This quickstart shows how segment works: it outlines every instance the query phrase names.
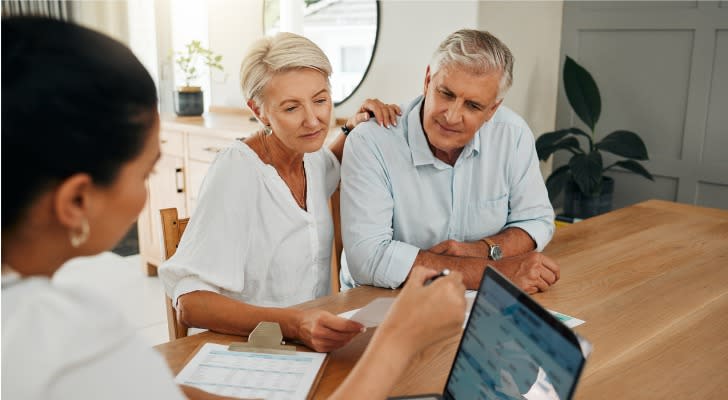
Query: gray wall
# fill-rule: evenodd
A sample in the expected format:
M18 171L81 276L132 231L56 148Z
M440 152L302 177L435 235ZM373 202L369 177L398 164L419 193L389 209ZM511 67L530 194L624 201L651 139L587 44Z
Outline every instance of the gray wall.
M642 163L655 177L654 183L632 174L620 172L611 173L616 182L614 207L618 208L651 198L728 209L728 1L716 2L699 1L685 2L568 2L564 3L561 55L561 69L567 54L591 72L602 94L602 116L596 128L598 140L614 130L625 129L638 133L645 142L651 160ZM571 109L565 96L562 83L559 88L557 107L557 127L579 126L585 129ZM555 166L564 164L569 158L561 153L554 161ZM605 154L605 166L616 160Z

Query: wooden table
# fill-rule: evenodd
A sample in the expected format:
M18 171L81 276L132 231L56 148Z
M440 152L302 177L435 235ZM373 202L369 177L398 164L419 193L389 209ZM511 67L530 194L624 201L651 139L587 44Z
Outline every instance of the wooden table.
M557 260L562 268L561 280L547 292L534 295L535 300L546 307L583 319L586 323L575 330L593 342L594 348L576 392L576 399L711 399L728 397L728 211L653 200L622 209L559 229L545 253ZM428 350L415 361L393 390L393 395L442 391L460 337L454 337L442 346ZM372 334L367 332L345 347L330 354L330 360L314 397L327 398L348 373L362 353ZM208 332L157 346L175 373L179 372L192 351L202 342L228 343L241 338ZM377 296L395 296L396 291L363 287L348 292L302 304L300 308L319 307L338 313L363 306Z

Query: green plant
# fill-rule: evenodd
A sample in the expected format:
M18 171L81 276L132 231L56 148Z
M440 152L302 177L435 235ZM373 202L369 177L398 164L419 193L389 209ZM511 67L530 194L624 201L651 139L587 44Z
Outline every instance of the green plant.
M601 141L597 142L595 129L601 113L601 97L595 81L586 70L567 55L563 72L563 79L567 98L576 115L590 128L590 134L576 127L566 128L543 134L536 140L536 147L539 159L545 162L555 151L564 150L572 153L569 162L553 171L546 181L549 197L553 200L564 188L570 180L574 181L583 195L590 196L600 196L603 174L612 168L619 167L642 176L650 180L654 180L652 176L637 160L647 160L648 156L645 144L636 133L625 130L617 130L605 136ZM603 163L602 150L626 158L625 160L617 161L605 167ZM582 149L579 137L585 138L588 145L586 150Z
M185 49L174 53L174 60L180 70L184 76L185 86L191 86L192 81L198 78L200 71L200 63L211 69L215 69L224 70L221 64L222 56L214 54L210 49L203 48L200 41L194 40L185 45Z

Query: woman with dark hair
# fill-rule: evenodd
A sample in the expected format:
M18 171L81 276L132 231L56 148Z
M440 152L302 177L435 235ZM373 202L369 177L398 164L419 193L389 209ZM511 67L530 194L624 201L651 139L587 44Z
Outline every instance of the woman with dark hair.
M220 397L189 387L178 388L160 356L143 344L121 314L102 298L86 292L58 287L50 280L64 262L74 257L93 255L113 247L135 221L147 197L145 182L160 154L156 89L146 70L125 46L99 33L72 24L41 18L12 18L2 20L2 393L6 399L179 399L185 395L199 399ZM377 330L360 361L332 398L384 398L412 358L421 350L456 334L462 325L465 303L461 279L457 274L423 285L436 271L416 268L383 324Z

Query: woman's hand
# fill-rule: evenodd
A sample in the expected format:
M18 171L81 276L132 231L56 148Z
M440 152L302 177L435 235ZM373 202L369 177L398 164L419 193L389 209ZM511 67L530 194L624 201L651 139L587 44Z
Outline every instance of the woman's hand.
M298 333L296 337L309 347L318 352L328 352L342 347L348 343L357 335L365 330L365 327L360 323L339 317L322 310L312 309L300 311L298 323Z
M367 99L360 107L356 114L349 119L345 124L347 128L351 130L360 123L369 120L373 115L379 125L385 127L396 126L397 117L402 114L400 108L395 104L386 104L377 99Z
M466 302L464 297L465 289L461 274L454 270L447 276L436 279L430 285L425 285L426 281L439 273L434 270L422 267L415 267L410 274L407 282L391 308L385 320L377 331L388 338L383 340L399 340L403 346L415 346L411 350L415 353L444 339L452 338L462 329L465 313Z

